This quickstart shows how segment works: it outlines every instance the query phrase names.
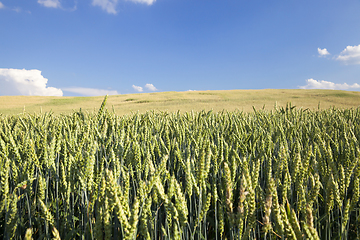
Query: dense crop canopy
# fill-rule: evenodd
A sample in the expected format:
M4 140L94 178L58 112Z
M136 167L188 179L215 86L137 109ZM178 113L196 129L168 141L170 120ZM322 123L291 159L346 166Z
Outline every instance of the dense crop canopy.
M226 239L278 239L355 239L360 237L359 201L360 151L360 111L331 109L319 111L297 110L293 108L276 109L271 112L262 111L246 114L241 112L157 113L151 112L126 116L118 116L105 110L105 101L97 114L86 114L80 111L69 115L54 116L50 113L9 116L0 116L0 239L7 239Z

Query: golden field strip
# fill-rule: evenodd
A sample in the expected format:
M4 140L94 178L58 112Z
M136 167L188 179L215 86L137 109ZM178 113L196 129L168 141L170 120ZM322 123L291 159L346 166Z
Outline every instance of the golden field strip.
M143 113L149 110L175 112L179 111L182 112L208 110L220 111L224 110L231 111L238 110L246 112L252 112L254 107L259 110L265 106L265 110L272 110L276 104L283 107L290 103L298 108L309 109L313 110L318 109L319 103L321 109L327 109L334 106L341 109L348 108L357 108L360 104L360 92L352 91L329 90L277 89L266 89L262 90L231 90L209 91L166 92L116 95L109 96L107 105L109 109L114 109L117 115L129 114L133 112ZM79 110L80 108L84 111L93 112L97 110L103 99L103 96L95 97L48 97L26 96L0 96L0 113L6 115L22 113L24 110L29 113L40 112L40 111L47 112L51 111L55 114L68 113Z

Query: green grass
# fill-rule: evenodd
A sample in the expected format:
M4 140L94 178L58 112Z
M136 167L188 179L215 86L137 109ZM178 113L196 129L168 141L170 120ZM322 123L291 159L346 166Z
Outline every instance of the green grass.
M226 110L230 111L237 110L248 112L253 111L253 107L258 108L263 108L270 110L274 108L275 104L280 107L290 103L298 108L302 108L317 109L320 103L320 108L324 109L335 106L337 108L356 108L360 106L360 92L352 91L324 90L281 89L280 89L266 89L262 90L231 90L209 91L169 92L152 93L130 94L109 96L107 106L110 110L112 106L116 113L121 115L133 112L138 112L143 113L149 110L174 112L179 111L184 112L194 110L192 111L210 110L219 111ZM103 96L95 97L58 97L16 96L0 96L0 113L7 115L22 113L24 110L29 113L44 111L45 112L53 111L55 114L68 113L79 110L80 108L84 111L92 112L96 110L103 100Z

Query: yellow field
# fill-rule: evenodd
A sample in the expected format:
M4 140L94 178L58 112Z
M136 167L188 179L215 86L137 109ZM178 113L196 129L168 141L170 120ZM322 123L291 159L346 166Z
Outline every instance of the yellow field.
M252 111L253 106L257 109L264 108L270 110L274 108L275 104L280 107L290 103L298 108L308 108L312 110L318 109L319 103L322 110L334 106L337 108L356 108L360 106L360 92L352 91L324 90L280 89L266 89L262 90L231 90L209 91L166 92L117 95L109 96L107 103L107 109L114 109L117 114L121 115L139 111L141 113L151 110L172 112L179 111L183 112L193 110L195 111L208 110L220 111L225 110L229 111L238 110L247 112ZM56 114L67 113L81 109L90 112L97 111L104 97L48 97L26 96L0 96L0 113L7 115L22 113L24 110L29 113L40 112L47 112L51 111Z

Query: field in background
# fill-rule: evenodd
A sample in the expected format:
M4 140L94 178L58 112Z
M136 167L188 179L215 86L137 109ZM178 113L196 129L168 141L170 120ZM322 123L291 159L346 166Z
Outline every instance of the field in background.
M107 105L108 109L114 108L115 112L120 115L127 114L139 111L141 114L149 110L174 112L179 111L184 112L194 110L194 111L209 110L219 111L226 110L230 111L239 110L246 112L251 112L253 106L257 109L264 108L270 110L274 108L275 104L278 106L286 106L287 103L291 103L298 108L318 109L319 103L321 109L326 109L333 106L337 108L356 108L360 106L360 92L352 91L328 90L306 90L298 89L294 90L288 89L266 89L264 90L237 90L203 91L169 92L129 94L109 96ZM40 111L47 112L51 111L56 114L65 113L81 110L90 112L97 111L104 97L47 97L25 96L0 96L0 113L7 115L22 113L24 110L29 113L40 112Z

